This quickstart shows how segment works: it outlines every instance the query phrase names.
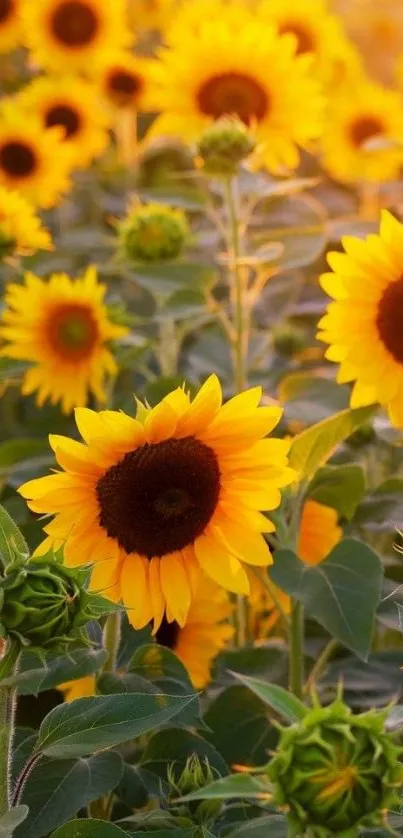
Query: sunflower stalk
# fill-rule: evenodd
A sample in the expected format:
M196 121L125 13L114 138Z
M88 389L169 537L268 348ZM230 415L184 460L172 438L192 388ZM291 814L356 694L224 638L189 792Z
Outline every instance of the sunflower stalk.
M1 687L1 680L9 677L17 671L20 652L19 644L13 641L9 641L4 655L0 663L0 817L6 814L11 807L11 777L12 749L14 734L16 691L14 687Z
M108 653L108 657L103 666L102 670L104 673L109 672L115 672L120 643L121 635L121 613L117 611L108 616L105 622L103 634L103 647Z
M289 644L290 648L289 659L289 689L299 698L303 698L304 688L304 609L301 603L294 599L292 601L291 613L289 625ZM304 484L302 484L296 498L291 517L288 533L287 545L283 545L296 552L300 527L301 514L304 496Z

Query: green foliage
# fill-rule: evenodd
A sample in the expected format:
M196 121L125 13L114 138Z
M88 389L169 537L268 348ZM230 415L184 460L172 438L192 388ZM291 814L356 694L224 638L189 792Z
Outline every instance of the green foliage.
M53 832L51 838L122 838L128 834L116 825L104 821L93 819L84 819L71 821Z
M255 678L249 677L238 673L234 673L237 679L250 689L268 706L284 719L290 723L300 721L306 715L306 707L294 696L278 685L274 684L268 684Z

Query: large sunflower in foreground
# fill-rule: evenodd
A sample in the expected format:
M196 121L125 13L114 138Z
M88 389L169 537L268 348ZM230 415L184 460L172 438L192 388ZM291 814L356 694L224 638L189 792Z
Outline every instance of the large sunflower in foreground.
M154 619L154 630L158 630L165 614L168 621L184 626L192 599L191 574L199 567L218 584L233 592L247 594L249 590L248 578L242 564L269 565L271 554L262 533L275 529L260 511L276 509L281 501L280 488L295 480L295 472L287 466L288 441L264 438L278 423L283 411L277 406L258 407L262 391L258 386L235 397L223 406L221 388L217 376L211 376L193 400L179 387L150 410L142 410L137 419L115 411L94 412L87 409L76 409L76 421L85 445L60 436L50 438L57 460L66 471L29 482L19 490L34 512L55 514L55 518L44 530L49 535L41 549L64 547L64 560L68 566L94 563L91 586L112 599L123 601L133 626L138 629Z
M18 105L28 113L34 115L40 119L44 128L58 127L62 130L61 139L70 152L72 164L85 167L104 151L109 141L108 129L108 121L96 87L88 82L78 77L65 75L54 77L48 76L35 79L18 95Z
M309 499L304 504L301 517L297 550L300 560L309 565L316 565L324 561L342 537L343 531L339 525L337 512L332 508ZM291 599L268 578L264 580L252 571L249 571L251 590L249 600L250 608L249 612L250 634L254 639L262 640L268 637L272 632L282 614L289 616L291 609Z
M360 74L355 80L350 78L350 84L341 88L336 96L330 99L324 133L321 141L324 166L332 177L343 182L368 181L379 182L397 178L403 161L403 99L399 93L367 81Z
M64 412L69 412L77 405L87 404L91 392L101 401L105 399L104 384L106 375L116 373L116 364L107 343L125 334L127 330L110 322L104 303L105 285L98 284L95 269L89 268L81 278L74 280L64 274L54 274L48 282L28 273L24 285L10 284L6 287L5 296L6 309L2 316L0 336L8 343L0 349L0 356L29 361L34 365L25 373L21 391L25 395L36 392L39 407L48 399L54 404L60 402Z
M21 255L33 253L39 250L51 250L53 246L50 234L42 225L32 206L17 192L0 187L0 260L3 255Z
M152 59L143 58L126 51L121 51L113 55L108 56L108 60L102 63L98 70L94 75L98 88L106 102L113 111L127 109L139 112L145 112L155 109L150 99L150 90L154 67L157 63Z
M194 12L199 15L197 28L186 16L179 39L181 17L179 12L175 27L175 43L159 51L160 66L159 83L156 92L162 113L152 127L149 136L168 134L191 140L197 138L210 123L224 115L236 115L253 130L259 145L259 161L272 170L297 167L299 157L298 146L305 146L320 133L322 102L318 84L311 72L312 59L310 55L295 55L296 45L292 38L278 36L274 28L266 27L245 8L213 20L209 17L200 21L200 9Z
M70 187L71 162L69 152L62 146L60 128L44 129L39 119L32 115L28 121L25 111L12 103L8 103L0 111L0 185L11 190L17 190L35 206L48 208L59 202L62 196Z
M122 48L130 42L131 38L128 26L126 0L70 0L22 0L23 19L25 30L25 44L30 48L33 60L44 68L64 73L78 71L89 72L92 62L112 49Z
M320 284L334 301L329 304L325 315L319 322L318 338L330 345L325 354L328 359L340 363L337 379L340 383L354 381L350 406L357 407L377 402L387 407L391 421L397 427L403 427L403 277L402 273L403 253L403 226L388 211L383 211L379 235L370 235L364 240L345 236L342 241L346 253L330 253L327 260L334 273L323 274Z
M12 51L21 41L21 27L20 12L21 0L0 0L0 53L6 53Z

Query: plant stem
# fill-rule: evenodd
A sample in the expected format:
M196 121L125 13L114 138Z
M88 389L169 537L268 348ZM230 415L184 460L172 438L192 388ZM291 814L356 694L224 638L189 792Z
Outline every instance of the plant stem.
M12 749L14 734L14 723L16 692L15 687L1 687L1 679L5 679L17 670L19 655L19 647L15 644L11 643L6 650L5 654L0 664L0 816L8 812L11 805L11 779Z
M331 639L327 644L319 656L312 668L304 688L304 692L308 693L310 689L314 688L317 681L325 669L327 664L338 646L338 641L335 639Z
M103 633L103 645L106 651L108 651L108 657L102 668L102 672L111 672L115 671L120 643L121 633L121 613L117 610L116 612L108 616L105 625Z
M302 698L303 694L304 667L303 652L304 622L304 616L303 605L294 599L291 613L289 639L290 641L290 681L289 685L290 689L298 698Z
M178 360L178 354L179 350L175 324L174 320L170 319L164 319L160 322L159 331L159 340L160 346L158 356L159 363L162 375L166 377L173 377L177 374Z

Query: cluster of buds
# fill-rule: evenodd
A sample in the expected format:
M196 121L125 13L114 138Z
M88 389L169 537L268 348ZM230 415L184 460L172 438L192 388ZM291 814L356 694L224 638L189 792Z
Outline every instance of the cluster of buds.
M202 759L195 753L189 757L180 773L174 763L168 767L167 778L170 788L171 808L177 808L174 803L176 799L198 791L217 779L207 758ZM178 814L189 817L189 822L205 827L214 823L218 818L222 808L222 803L218 800L204 800L184 803L179 805Z
M196 150L197 156L196 160L206 174L219 177L230 177L237 174L241 163L252 154L256 146L256 141L242 121L234 117L227 116L219 119L211 124L204 132L197 144Z
M189 229L186 217L182 211L163 204L153 203L144 205L133 203L124 219L118 225L119 253L125 260L137 262L155 262L175 259L180 256L189 238Z
M394 743L390 733L384 729L388 709L381 711L373 710L355 716L339 697L328 707L314 706L299 723L282 730L277 751L267 769L274 788L274 801L287 812L290 825L296 836L308 834L314 838L329 838L334 835L343 838L356 838L361 827L375 827L385 822L386 814L398 801L398 791L403 782L403 764L398 760L403 750Z

